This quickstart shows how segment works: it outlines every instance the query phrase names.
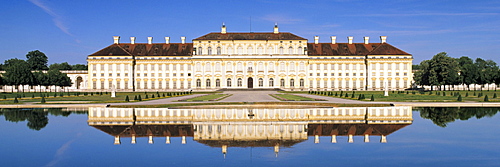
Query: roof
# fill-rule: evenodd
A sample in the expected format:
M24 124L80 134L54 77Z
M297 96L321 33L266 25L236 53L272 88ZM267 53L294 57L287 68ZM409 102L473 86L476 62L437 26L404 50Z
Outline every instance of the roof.
M294 34L288 32L270 33L257 32L243 33L227 33L223 34L219 32L213 32L202 36L195 39L193 40L308 40L306 39L301 37Z
M367 134L371 136L379 136L384 135L386 136L396 131L409 125L410 124L308 124L308 136L312 136L316 135L323 136L329 136L333 135L342 136L352 135L357 136L361 136Z
M410 55L410 54L399 49L387 43L372 43L368 44L362 43L355 43L351 44L345 43L338 43L334 44L328 43L320 43L316 44L312 43L308 43L308 55L313 56L355 56L378 55Z
M125 43L121 44L113 44L88 56L190 56L192 53L193 43L187 43L183 44L179 43L169 43L171 44L159 43L150 44L144 43L136 43L134 44Z

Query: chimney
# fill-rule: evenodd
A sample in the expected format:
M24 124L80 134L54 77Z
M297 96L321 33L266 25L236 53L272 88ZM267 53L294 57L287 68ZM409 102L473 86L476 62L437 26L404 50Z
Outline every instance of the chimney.
M152 44L152 41L153 37L148 37L148 44Z
M277 22L276 24L275 22L274 30L274 34L278 34L279 33L278 28Z
M387 143L387 140L385 135L381 135L381 138L380 143Z
M169 44L170 37L165 37L166 44Z
M186 37L181 37L181 43L184 44L185 44L185 41Z
M381 43L386 43L387 37L388 36L380 36Z
M364 142L367 143L369 142L369 134L365 134L364 138Z
M130 37L130 44L135 44L135 37Z
M351 44L353 43L353 38L354 37L350 36L348 38L348 43Z
M226 27L224 23L223 22L221 29L221 34L226 34Z
M319 43L319 36L314 36L314 43L317 44Z
M331 36L331 40L332 44L336 44L336 36Z
M364 42L365 44L369 44L369 37L364 37Z
M119 44L119 42L120 36L113 36L114 42L114 44Z

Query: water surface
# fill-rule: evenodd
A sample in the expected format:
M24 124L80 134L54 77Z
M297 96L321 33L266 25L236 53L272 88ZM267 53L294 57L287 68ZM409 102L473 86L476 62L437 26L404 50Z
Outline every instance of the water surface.
M500 138L498 108L363 108L323 108L301 109L258 109L246 108L224 109L117 109L95 108L77 112L70 109L3 109L0 113L1 150L2 164L6 166L161 166L309 166L317 165L334 166L350 165L355 166L497 166L500 162Z

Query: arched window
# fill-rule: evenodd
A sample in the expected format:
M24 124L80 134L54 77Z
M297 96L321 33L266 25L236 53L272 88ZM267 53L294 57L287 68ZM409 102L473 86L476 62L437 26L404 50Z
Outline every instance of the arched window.
M261 78L259 78L258 83L259 83L259 87L263 87L263 79Z
M221 47L217 47L217 52L216 50L217 54L217 55L221 55Z
M281 45L279 49L279 53L280 55L284 54L283 51L284 53L284 49Z
M212 55L212 48L210 47L208 47L207 53L208 55Z
M252 48L251 46L247 48L247 54L251 55L252 53L253 55L253 46Z
M303 51L301 46L299 46L297 50L297 54L303 54Z
M294 85L294 81L295 83L294 79L291 79L290 82L290 86L293 87Z
M267 53L269 54L273 54L273 48L271 46L267 48Z
M201 81L202 80L198 79L196 81L196 87L199 87L197 88L201 87Z
M240 45L237 49L237 54L241 55L242 53L243 55L243 49Z
M231 87L232 83L231 82L231 78L228 78L227 81L227 87Z
M285 80L284 79L280 79L280 86L283 87L285 86Z
M206 82L206 87L211 87L211 83L210 79L207 79Z
M299 83L300 81L299 85L300 83L300 87L304 87L304 79L300 79Z
M211 65L208 61L205 65L205 72L210 72L211 70Z
M240 87L242 86L242 79L240 78L238 78L237 82L237 86Z
M232 47L228 47L227 50L227 51L229 55L232 54L233 54L233 48Z
M257 54L262 55L263 53L263 49L260 45L257 50Z
M216 87L219 88L220 86L220 79L216 79Z
M274 85L274 80L275 79L271 78L269 80L269 87L273 87Z
M285 64L286 63L282 62L280 64L280 71L285 71Z
M288 54L293 54L293 47L290 46L288 50Z
M197 49L198 55L202 55L202 47L198 47L198 51Z

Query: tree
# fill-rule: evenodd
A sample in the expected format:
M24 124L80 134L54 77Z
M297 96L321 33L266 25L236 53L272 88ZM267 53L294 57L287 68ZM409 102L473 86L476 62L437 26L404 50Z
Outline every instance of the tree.
M71 86L71 81L67 74L62 73L58 70L56 69L52 69L47 72L50 83L50 85L52 85L59 86L64 88L66 86Z
M475 66L473 60L468 57L463 56L458 59L457 60L460 70L460 74L459 78L460 84L464 84L466 85L468 90L470 91L470 86L471 84L475 84L477 79L478 74L478 70Z
M71 66L72 70L88 70L88 66L84 64L76 64Z
M49 68L51 70L55 69L56 70L72 70L72 66L67 63L68 62L64 62L62 63L55 63L50 65Z
M484 60L480 58L477 58L475 62L476 67L479 71L477 77L478 77L477 82L478 84L482 85L494 83L497 73L497 72L499 69L497 65L494 61L490 60ZM489 86L488 89L489 91Z
M26 85L36 85L37 81L35 77L31 71L30 66L26 61L14 58L15 59L10 59L5 61L5 71L4 78L6 83L4 84L9 85L15 86Z
M26 58L27 58L27 62L30 66L30 69L33 70L47 70L48 57L42 52L38 50L34 50L36 51L31 51L27 53Z
M422 61L420 65L421 70L416 73L415 76L416 83L420 85L431 85L431 91L433 90L433 86L440 86L439 88L441 89L441 86L447 85L455 85L459 83L459 74L458 76L459 69L457 61L453 58L449 57L446 52L442 52L437 54L430 60Z

